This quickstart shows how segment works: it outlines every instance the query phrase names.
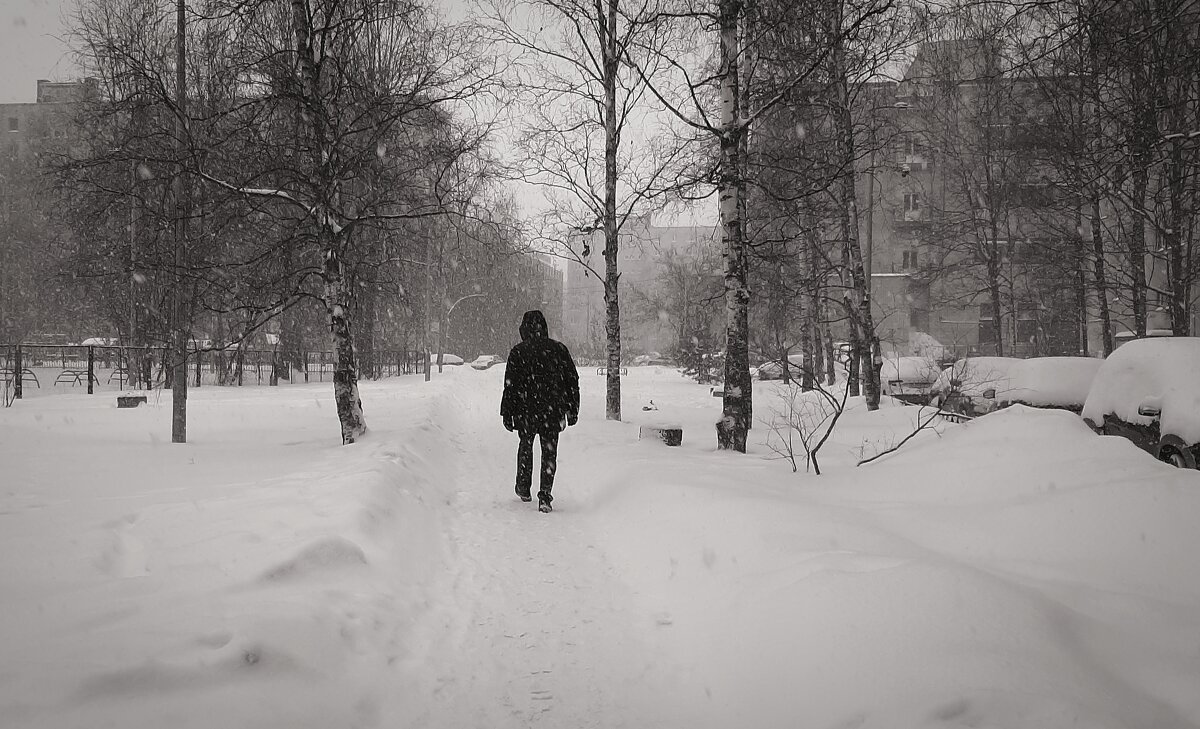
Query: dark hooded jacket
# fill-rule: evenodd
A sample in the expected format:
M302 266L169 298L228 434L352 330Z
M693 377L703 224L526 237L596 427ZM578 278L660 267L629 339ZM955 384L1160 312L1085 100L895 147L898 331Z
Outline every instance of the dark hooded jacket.
M563 419L573 423L578 416L580 400L577 369L566 346L548 337L547 323L541 311L533 310L525 313L519 329L522 341L511 349L506 365L505 382L501 405L501 417L512 417L516 430L524 432L558 432Z

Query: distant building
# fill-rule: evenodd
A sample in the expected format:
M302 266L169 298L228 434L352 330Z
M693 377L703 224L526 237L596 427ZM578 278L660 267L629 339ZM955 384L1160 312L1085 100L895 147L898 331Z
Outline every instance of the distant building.
M27 160L46 140L64 138L72 133L76 105L96 94L95 83L88 81L56 82L37 80L36 102L0 104L0 157L12 160Z
M1080 321L1064 284L1076 274L1079 266L1063 258L1078 225L1051 182L1055 175L1040 147L1048 140L1040 126L1045 104L1045 88L1034 80L1010 78L998 70L998 60L983 42L944 41L922 44L901 82L870 84L856 113L861 148L865 151L859 183L863 241L869 241L875 322L885 349L907 350L909 342L926 334L959 353L993 354L1000 348L1006 355L1073 354L1079 350ZM1002 286L1000 343L996 339L989 275Z
M517 265L517 282L524 295L527 309L539 309L543 311L552 337L563 339L564 273L554 265L553 258L540 254L525 254L520 256Z
M1101 334L1092 281L1090 240L1082 240L1089 224L1062 177L1076 139L1056 125L1052 97L1055 89L1071 90L1078 81L1070 77L1016 77L1005 70L998 51L983 39L922 43L901 81L868 84L855 111L859 147L864 150L858 189L864 245L870 241L874 313L885 348L904 349L910 340L924 333L959 352L1024 356L1079 353L1085 335L1089 353L1101 352ZM1135 328L1129 292L1131 270L1121 237L1130 235L1125 211L1113 210L1110 200L1102 200L1102 219L1112 221L1102 232L1109 279L1109 305L1114 335ZM1146 243L1147 329L1170 329L1168 257L1155 225L1143 221ZM987 278L990 264L1001 294L998 328ZM1197 332L1199 287L1193 283L1189 316L1192 332ZM1085 287L1086 306L1080 306L1080 286Z
M716 228L709 226L659 226L646 219L630 220L620 233L617 264L620 275L618 294L620 303L623 353L630 355L652 352L668 353L677 345L675 332L670 324L646 309L654 288L660 285L663 258L668 255L698 254L715 240ZM570 241L575 256L568 261L563 302L563 330L565 340L583 356L594 359L603 358L606 344L604 286L605 265L603 231L597 231Z
M39 80L35 102L0 104L0 342L10 342L57 332L83 333L72 327L83 329L82 317L66 314L67 304L56 293L58 288L46 264L45 247L54 234L49 229L55 222L40 209L48 179L39 163L39 154L49 148L62 147L62 142L76 139L75 115L79 102L93 92L94 85L87 82L59 83Z

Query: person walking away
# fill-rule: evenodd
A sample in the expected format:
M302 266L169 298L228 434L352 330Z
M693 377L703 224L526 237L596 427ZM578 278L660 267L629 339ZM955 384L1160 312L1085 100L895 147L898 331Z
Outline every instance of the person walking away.
M538 493L539 511L546 513L551 512L552 491L556 468L559 434L568 427L577 424L580 402L578 372L568 349L565 345L549 337L546 320L540 309L525 312L519 328L522 341L511 349L506 365L504 389L501 404L501 416L505 429L518 432L516 493L525 502L531 501L533 446L535 437L541 442L540 488Z

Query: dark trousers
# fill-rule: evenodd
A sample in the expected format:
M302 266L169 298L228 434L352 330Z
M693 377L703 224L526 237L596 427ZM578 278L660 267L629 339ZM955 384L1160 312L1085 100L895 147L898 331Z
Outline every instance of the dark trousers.
M556 470L557 449L559 438L559 432L532 432L520 431L517 457L517 488L523 493L529 493L532 485L533 461L533 442L536 436L541 442L541 463L539 501L552 501L551 491Z

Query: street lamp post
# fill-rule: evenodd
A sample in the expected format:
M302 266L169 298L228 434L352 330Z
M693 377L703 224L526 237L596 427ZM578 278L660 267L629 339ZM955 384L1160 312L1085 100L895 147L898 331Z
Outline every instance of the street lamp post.
M450 315L459 304L468 299L485 297L486 295L482 293L474 293L461 296L448 307L442 316L438 329L438 342L437 346L438 354L438 369L439 375L443 370L443 350L445 331L448 327Z

